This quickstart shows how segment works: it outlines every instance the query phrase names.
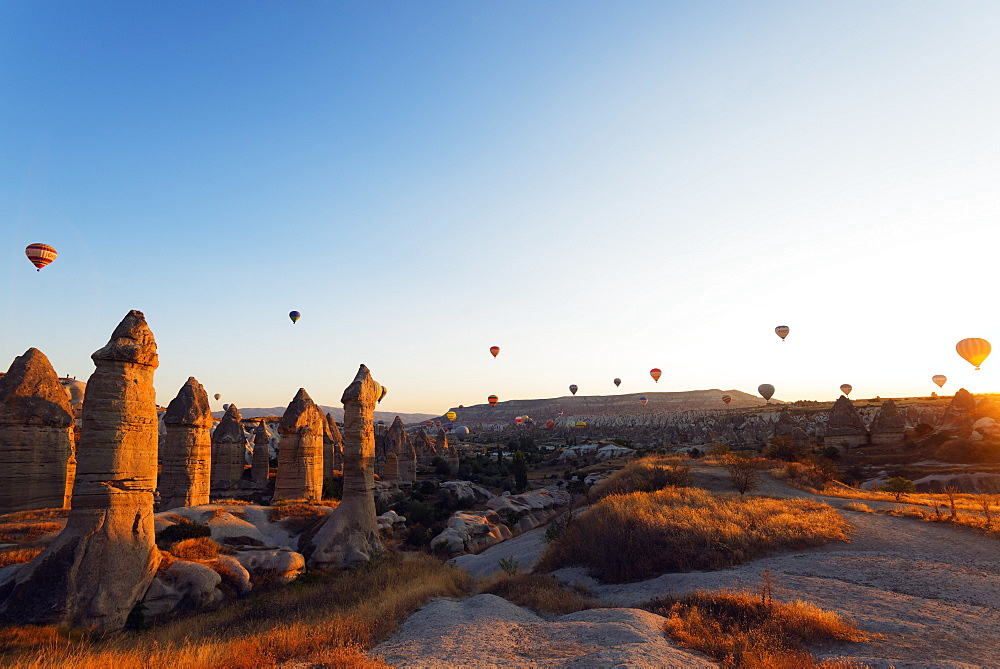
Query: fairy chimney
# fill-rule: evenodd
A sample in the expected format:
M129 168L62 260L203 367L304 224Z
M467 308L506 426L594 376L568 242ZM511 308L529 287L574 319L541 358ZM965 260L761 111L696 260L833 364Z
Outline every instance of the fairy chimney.
M322 498L323 478L323 437L326 420L321 410L301 387L284 412L278 427L281 438L278 453L278 466L275 481L274 499L318 499Z
M960 428L970 429L976 418L976 401L973 395L964 388L960 388L953 397L948 407L938 422L938 427L951 429Z
M389 453L386 457L383 474L380 478L380 480L386 483L395 485L399 484L398 459L395 453Z
M869 443L869 433L861 417L851 401L842 394L835 403L829 415L824 438L824 446L833 446L845 450L849 448L864 446Z
M223 417L212 433L211 478L212 496L223 496L237 486L243 475L246 457L247 436L241 424L242 417L236 405L230 403Z
M158 485L160 496L160 512L175 508L201 505L209 503L212 465L212 442L210 431L213 420L207 394L203 386L193 377L189 377L176 396L169 404L163 417L166 433L160 455L161 469Z
M374 426L375 450L375 462L374 466L375 474L381 477L384 475L384 467L386 459L388 442L388 427L380 423Z
M342 461L342 449L343 439L336 422L331 414L327 413L325 417L325 424L323 440L324 445L323 458L323 478L332 478L335 471L341 471L343 466Z
M144 594L155 573L161 556L154 543L153 496L157 470L157 416L153 379L158 362L155 341L141 312L132 310L115 329L108 344L91 355L97 368L90 378L84 403L77 474L67 526L40 555L20 568L7 572L0 584L0 619L8 622L55 625L96 630L122 629L129 613Z
M424 428L420 428L413 441L413 447L419 464L429 466L434 458L438 456L437 448Z
M252 461L251 470L251 479L261 487L266 486L270 468L270 435L268 434L265 420L262 418L259 422L254 432Z
M892 399L888 399L881 406L870 427L871 441L873 445L887 445L900 443L905 439L906 421Z
M73 434L74 421L69 398L46 356L37 349L31 347L22 355L15 358L6 375L0 378L0 514L23 510L67 507L72 487L72 479L68 473L75 465Z
M347 568L366 562L383 549L378 534L374 498L374 440L373 415L376 402L385 395L385 389L372 379L370 372L365 365L361 365L355 379L343 394L344 414L344 471L342 500L339 506L329 515L314 536L301 548L308 556L308 563L311 568Z
M416 453L400 417L396 416L386 434L386 453L396 453L398 461L398 483L402 485L412 485L415 480L416 468Z

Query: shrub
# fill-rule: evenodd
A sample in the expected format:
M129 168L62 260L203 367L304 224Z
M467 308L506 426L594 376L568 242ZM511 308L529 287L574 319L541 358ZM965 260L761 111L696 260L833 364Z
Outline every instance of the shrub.
M790 462L796 462L802 460L805 456L807 451L805 447L796 443L791 437L772 437L763 451L764 456L771 459L782 460Z
M727 477L741 495L758 487L766 464L762 459L737 455L728 455L723 461L723 466L727 473Z
M784 500L738 496L730 494L715 495L696 488L669 488L655 492L607 496L573 519L561 536L549 544L539 564L538 570L549 570L569 566L586 566L601 580L612 582L639 580L670 572L721 568L746 561L778 550L820 545L832 539L847 540L849 526L839 514L826 504L805 500Z
M893 477L886 480L882 487L883 491L891 494L895 497L896 501L900 501L903 495L916 492L915 484L910 480L902 477Z
M773 602L764 590L760 594L725 590L717 592L700 591L681 597L672 597L655 600L641 607L667 618L665 633L684 647L705 653L728 666L739 667L802 667L815 666L815 661L807 650L807 645L834 642L864 641L869 638L858 628L835 613L803 601Z
M169 552L174 556L182 559L191 560L211 560L218 557L220 548L219 544L207 537L198 537L179 541L175 543L170 547Z
M322 494L322 498L326 500L342 500L343 484L343 477L338 477L336 478L324 478Z
M523 573L508 574L486 582L481 588L481 592L499 596L517 605L529 608L539 612L563 615L599 606L597 602L573 590L563 587L553 576Z
M634 492L651 492L671 486L690 486L692 479L689 466L682 464L682 459L674 457L649 456L634 461L605 479L595 484L591 491L593 499L597 499L616 494L626 494Z
M509 576L513 576L517 574L520 568L519 561L512 557L508 557L504 558L500 558L497 564L503 572Z
M524 454L520 451L516 451L514 455L512 469L515 481L516 488L521 491L527 490L528 486L528 474L527 463Z
M174 543L188 539L203 537L209 537L211 534L211 528L206 525L185 520L166 527L156 534L156 545L162 549L167 549Z

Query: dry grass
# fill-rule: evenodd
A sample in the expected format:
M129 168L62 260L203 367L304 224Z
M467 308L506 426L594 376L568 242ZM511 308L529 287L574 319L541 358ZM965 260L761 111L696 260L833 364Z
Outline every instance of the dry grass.
M609 496L598 502L568 525L563 534L550 544L536 569L546 571L567 566L584 566L604 582L622 582L646 579L667 572L680 572L698 569L717 569L747 561L779 550L821 545L830 540L848 540L849 525L837 512L826 504L805 500L785 500L728 494L716 495L696 488L677 488L648 493Z
M25 563L30 561L44 550L40 547L34 548L10 547L8 548L0 548L0 568L15 564Z
M874 510L867 505L863 503L859 502L849 502L844 504L842 508L846 510L858 512L870 513L874 513Z
M810 645L828 642L863 641L868 639L867 635L837 614L803 601L779 602L771 600L769 589L755 594L723 590L718 592L698 592L682 597L654 600L642 608L666 617L665 632L682 646L705 653L718 661L725 667L738 667L747 669L783 667L792 668L839 665L825 663L819 666L806 648Z
M640 458L628 464L605 479L595 484L590 493L591 499L600 499L610 495L627 494L633 492L649 492L659 490L669 486L689 486L692 480L689 466L679 457L654 456Z
M0 656L0 665L12 667L53 668L70 666L83 669L125 669L166 666L176 669L215 667L229 669L270 666L293 660L307 661L313 666L340 667L385 667L383 663L366 658L362 650L390 636L402 620L433 597L459 597L469 594L471 579L466 571L442 565L440 561L425 555L387 557L348 572L307 574L288 587L255 594L216 610L162 624L143 634L121 634L103 640L86 638L70 642L48 628L36 628L37 640Z
M517 574L512 576L503 574L486 581L480 585L480 592L497 595L519 606L530 608L535 611L563 615L600 606L596 601L575 590L564 587L553 576L536 574Z
M175 543L170 547L169 552L174 556L186 560L213 560L218 557L220 548L219 544L207 537L198 537L183 540Z
M0 524L0 543L10 543L21 544L36 541L48 535L53 535L63 530L63 525L55 522L37 521L9 521Z
M339 501L333 500L320 502L308 501L277 505L271 508L268 518L273 522L281 521L284 528L293 534L300 534L310 529L339 505Z

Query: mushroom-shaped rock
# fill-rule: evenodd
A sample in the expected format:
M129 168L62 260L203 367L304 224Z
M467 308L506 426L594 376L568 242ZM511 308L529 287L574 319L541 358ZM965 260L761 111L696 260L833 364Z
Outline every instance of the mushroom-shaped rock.
M367 367L362 364L355 378L343 394L344 414L344 472L342 500L303 549L312 568L345 568L366 562L383 549L378 534L374 498L374 439L373 418L374 408L384 389L373 379Z
M278 430L281 435L274 495L274 499L320 499L322 495L323 479L323 435L326 428L326 419L319 408L301 387L286 409L279 423Z
M202 385L193 377L189 377L176 396L169 404L163 418L166 434L162 444L161 461L162 465L158 483L160 498L160 511L181 507L195 506L208 503L210 494L212 444L210 430L213 420L207 394Z
M242 426L242 417L236 405L231 403L228 406L222 419L212 434L212 447L211 462L212 466L211 481L212 494L222 496L228 491L236 487L242 478L245 464L247 439L246 434Z
M65 507L72 490L72 474L76 466L72 433L74 421L69 398L46 356L38 349L30 348L22 355L15 358L8 371L0 380L0 514L21 510Z
M130 611L147 590L161 558L154 542L153 496L157 465L157 413L152 379L158 362L155 341L141 312L131 311L115 329L108 344L92 355L97 368L89 380L83 408L83 420L72 506L66 527L46 549L33 560L0 582L0 620L18 623L47 624L99 630L121 630Z

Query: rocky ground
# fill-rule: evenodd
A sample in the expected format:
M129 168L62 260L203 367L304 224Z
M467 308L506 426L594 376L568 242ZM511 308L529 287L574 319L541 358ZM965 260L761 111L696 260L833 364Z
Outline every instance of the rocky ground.
M849 660L877 667L935 667L1000 666L1000 592L994 587L1000 577L1000 542L965 529L904 518L843 510L854 529L852 542L835 542L816 549L773 556L721 571L669 574L638 583L607 585L598 583L581 568L559 570L555 575L566 583L589 588L597 600L609 607L634 607L656 597L700 589L755 588L766 569L774 574L777 599L802 599L850 617L874 637L868 642L821 648L818 655ZM485 595L461 602L434 602L410 618L397 635L373 651L398 666L664 666L705 661L692 657L682 660L668 653L680 651L653 635L641 643L635 640L657 622L635 609L600 609L545 622L529 611ZM477 576L489 574L500 557L515 557L523 567L532 564L544 546L540 528L474 556L465 556L459 561ZM760 493L774 496L813 498L840 509L851 500L810 494L777 481L768 481ZM718 469L700 466L695 471L698 483L710 489L729 490L728 484ZM892 506L890 502L865 502L869 507ZM578 626L585 621L588 629L585 642ZM621 636L623 624L632 636ZM639 654L640 647L652 653L648 656Z

